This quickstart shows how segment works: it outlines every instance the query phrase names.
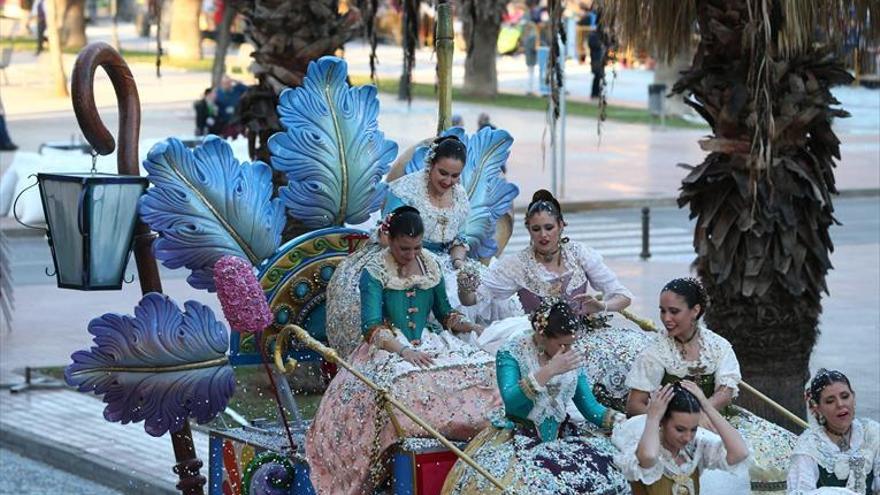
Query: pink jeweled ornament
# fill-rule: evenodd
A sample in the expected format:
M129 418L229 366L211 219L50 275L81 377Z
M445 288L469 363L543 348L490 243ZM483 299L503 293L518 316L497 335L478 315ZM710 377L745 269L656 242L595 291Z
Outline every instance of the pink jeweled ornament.
M224 315L233 330L239 332L255 332L264 330L272 321L272 316L265 297L251 265L244 259L229 255L220 258L213 267L215 284Z

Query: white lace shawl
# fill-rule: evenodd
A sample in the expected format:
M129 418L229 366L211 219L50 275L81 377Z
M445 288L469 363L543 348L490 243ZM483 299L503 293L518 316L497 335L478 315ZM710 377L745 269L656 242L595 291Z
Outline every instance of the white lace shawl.
M414 287L423 290L429 290L441 282L442 270L436 256L427 250L421 250L419 255L421 263L425 273L421 274L416 274L403 278L399 276L399 266L393 257L388 248L384 248L373 256L366 264L364 268L385 288L395 290L406 290Z
M684 449L686 460L681 466L675 462L673 454L661 445L657 463L649 468L643 468L635 454L645 428L646 415L639 415L627 420L615 428L612 435L612 442L619 452L614 455L614 462L628 480L641 482L647 485L655 483L665 474L673 480L691 476L695 470L717 469L744 475L747 471L751 456L736 464L730 465L727 461L727 451L720 436L700 427L693 440ZM691 485L690 492L695 495L695 491ZM687 481L682 484L687 487Z
M536 390L538 396L533 400L534 405L527 418L538 427L547 419L551 418L560 423L565 420L567 413L566 405L573 399L576 392L579 374L583 372L580 368L552 377L543 387ZM498 352L508 352L517 362L519 366L521 377L533 380L534 374L541 368L538 358L538 350L534 342L532 331L527 331L503 344Z
M570 296L572 292L587 282L596 290L603 293L606 299L614 295L622 295L633 299L632 293L620 283L615 274L608 267L599 253L581 243L574 241L564 245L562 252L562 263L565 269L562 275L551 272L535 259L531 247L527 247L518 253L504 256L496 262L492 264L483 276L479 294L488 299L507 299L521 289L525 289L541 297L555 296L559 297ZM570 279L565 290L566 294L562 294L561 279L570 275Z
M801 434L792 453L791 464L787 478L788 495L800 495L815 490L819 475L818 467L832 473L839 479L847 479L846 488L861 494L866 492L865 481L867 476L873 469L874 473L871 489L873 494L880 492L880 424L870 419L857 418L853 421L849 450L844 452L833 442L829 438L822 427L811 421L811 427ZM857 472L857 476L851 476L853 472Z
M691 361L685 360L673 338L668 336L658 338L637 357L626 379L627 388L651 392L660 388L665 372L681 378L690 375L699 375L714 374L716 389L722 386L732 388L734 398L738 393L738 384L742 380L738 361L730 343L720 335L700 325L700 350L698 359Z
M455 185L453 189L453 205L448 208L441 208L431 204L428 192L428 168L408 174L393 181L389 185L389 190L406 204L419 210L425 227L424 239L431 242L442 243L453 242L460 234L466 224L470 209L468 194L460 183Z

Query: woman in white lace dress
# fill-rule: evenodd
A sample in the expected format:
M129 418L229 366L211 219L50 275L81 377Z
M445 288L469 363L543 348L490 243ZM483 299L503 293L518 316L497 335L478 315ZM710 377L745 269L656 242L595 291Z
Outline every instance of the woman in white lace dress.
M467 193L460 183L461 174L467 159L467 148L455 135L435 139L427 158L429 165L424 169L404 176L390 183L382 212L383 219L399 207L404 205L414 207L420 212L425 228L422 245L437 257L443 270L448 296L453 309L459 309L457 298L456 277L454 270L460 268L466 257L468 246L464 236L464 231L470 208ZM357 285L366 262L387 243L383 222L379 229L373 232L370 243L349 256L338 266L327 288L327 333L330 345L343 356L347 356L360 341L360 296Z
M724 418L696 384L686 381L675 385L668 384L653 394L648 405L647 413L633 418L616 428L613 435L613 442L620 452L614 456L615 464L631 482L634 495L697 495L701 493L700 476L703 471L713 469L733 472L747 470L748 447L740 435ZM699 427L702 417L706 417L718 435ZM718 494L704 488L703 493Z
M607 406L623 410L628 389L624 385L624 380L634 358L653 340L654 336L644 331L625 328L609 328L604 323L606 313L621 310L630 305L632 294L618 279L596 251L579 242L569 242L564 235L565 223L559 202L546 189L535 192L526 214L525 224L530 236L530 245L519 252L505 255L490 266L482 276L479 287L474 291L464 291L465 284L459 284L462 304L483 305L517 296L525 312L532 312L546 297L557 297L568 303L591 329L580 336L587 355L587 372L591 379L596 381L594 391L601 402ZM488 326L479 340L480 345L489 352L496 350L505 340L530 329L528 316L506 318ZM588 293L591 288L603 294L602 300Z
M700 319L708 305L707 294L698 280L691 278L681 278L670 281L661 291L660 300L661 317L666 334L659 337L638 356L625 382L630 389L626 409L629 416L644 414L648 409L650 394L667 384L689 379L699 386L715 409L720 410L749 443L753 453L750 475L754 491L775 491L783 489L790 455L796 439L794 434L739 407L731 405L738 392L741 375L738 361L731 345L727 340L700 324ZM704 414L700 425L711 431L713 425Z
M855 394L847 377L839 371L820 369L811 382L807 394L811 414L809 427L799 438L793 454L787 480L788 495L827 495L845 493L861 495L880 495L880 423L867 418L857 418L855 408Z

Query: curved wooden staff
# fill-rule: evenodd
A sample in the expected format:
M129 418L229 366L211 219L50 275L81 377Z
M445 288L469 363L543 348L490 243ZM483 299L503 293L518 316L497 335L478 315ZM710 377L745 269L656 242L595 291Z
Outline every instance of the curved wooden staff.
M806 430L809 425L802 419L744 381L741 380L739 384L744 389L765 402L778 412ZM639 317L626 309L618 311L621 315L638 325L642 330L656 332L657 330L656 326L648 319Z
M108 75L114 87L118 102L119 122L117 164L118 173L124 175L140 175L138 161L138 146L140 126L140 106L137 87L129 67L119 53L107 43L95 42L88 45L79 53L72 73L72 101L78 123L85 137L98 154L106 155L112 152L116 146L115 140L99 116L94 99L94 75L98 66L102 67ZM185 421L180 431L171 434L172 442L177 463L172 470L180 477L177 487L184 495L204 495L203 486L207 479L199 473L202 463L196 455L189 423ZM156 292L161 293L162 289L158 268L151 247L155 235L146 224L138 219L135 227L133 249L142 293Z
M479 464L449 441L445 437L394 397L387 389L381 387L357 370L350 364L339 356L335 350L323 345L311 336L303 328L296 325L286 325L282 331L294 336L308 347L322 355L325 360L343 367L364 383L383 397L385 401L399 410L422 428L462 460L497 487L504 492L506 489L502 482L495 477Z

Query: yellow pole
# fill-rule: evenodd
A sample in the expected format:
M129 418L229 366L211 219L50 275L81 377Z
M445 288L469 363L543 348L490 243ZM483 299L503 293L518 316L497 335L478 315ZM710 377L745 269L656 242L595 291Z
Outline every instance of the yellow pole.
M438 135L451 126L452 98L452 67L454 47L454 34L450 3L446 0L439 0L437 6L437 18L435 36L435 49L437 57L438 93Z
M745 390L753 394L760 399L764 401L774 409L804 429L808 428L808 424L804 420L782 406L744 381L740 381L739 385ZM650 320L639 317L627 310L620 310L619 312L621 315L637 324L642 330L649 331L657 331L655 325Z
M340 357L334 349L325 346L316 340L302 328L296 325L287 325L284 330L290 329L289 332L311 349L319 353L328 361L343 367L372 389L383 395L387 402L394 406L455 454L460 459L466 463L491 482L503 492L506 488L499 480L459 449L431 426L391 395L389 391L379 386Z

